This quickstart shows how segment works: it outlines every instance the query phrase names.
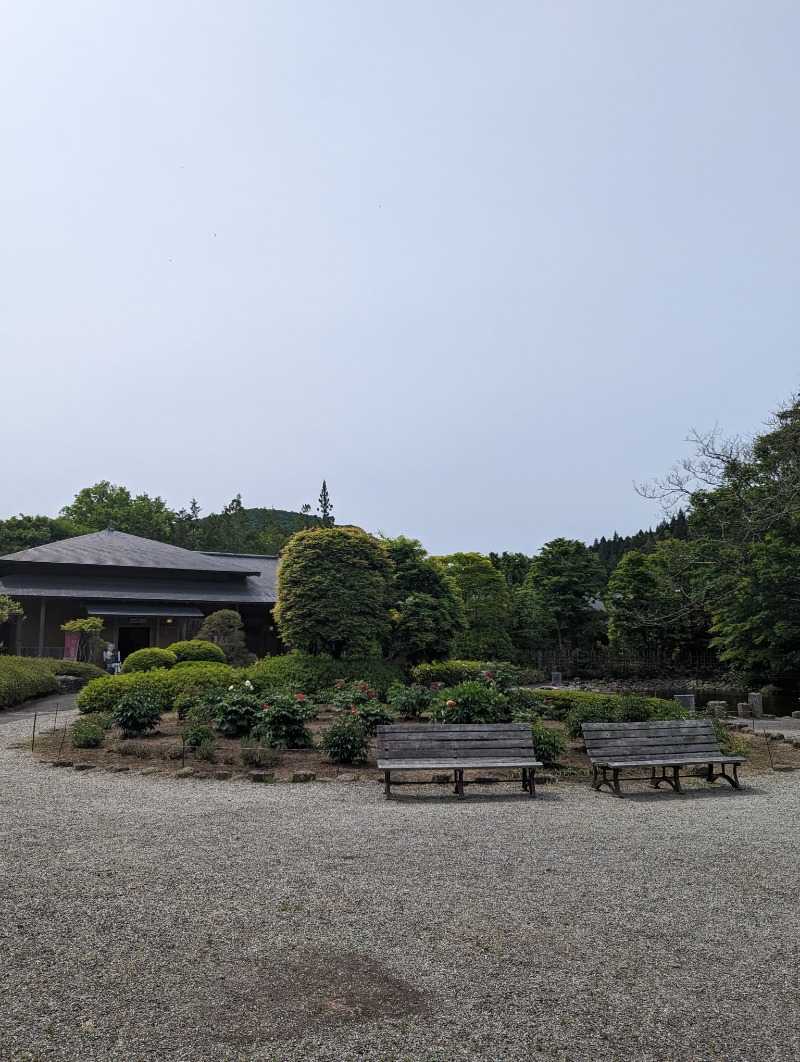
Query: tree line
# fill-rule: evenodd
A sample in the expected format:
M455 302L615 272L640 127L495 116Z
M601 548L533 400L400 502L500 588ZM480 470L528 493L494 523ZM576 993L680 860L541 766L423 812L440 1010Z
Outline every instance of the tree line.
M676 655L713 649L723 662L752 676L783 682L800 677L800 399L795 397L752 439L724 438L718 430L693 436L694 454L641 493L662 503L667 516L654 530L596 540L592 545L561 537L547 543L536 553L459 553L431 558L416 539L367 537L373 551L364 569L342 559L365 531L334 526L332 504L324 482L316 514L307 504L298 512L244 509L239 495L219 513L202 516L194 502L187 510L171 511L161 499L137 495L105 482L83 490L56 518L20 516L0 523L0 555L106 526L196 549L282 554L283 595L278 607L289 640L316 652L350 653L353 639L343 634L364 613L356 605L365 593L382 617L354 638L362 652L367 640L386 654L416 661L453 655L473 659L529 660L537 650L611 647ZM318 603L314 609L292 607L291 571ZM299 632L299 627L326 606L331 612L322 629ZM365 572L380 572L381 592L358 580ZM333 591L334 585L348 595L346 606ZM322 560L323 542L333 559ZM306 544L305 560L299 560L300 544Z

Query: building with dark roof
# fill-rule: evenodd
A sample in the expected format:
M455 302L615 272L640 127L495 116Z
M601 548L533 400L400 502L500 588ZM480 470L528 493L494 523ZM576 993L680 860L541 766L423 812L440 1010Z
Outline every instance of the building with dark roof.
M248 648L260 656L281 651L272 613L276 598L277 557L198 552L109 529L104 531L63 540L0 557L0 592L21 603L26 619L0 629L0 639L14 655L63 656L64 636L60 625L70 620L97 615L105 621L102 636L118 649L122 658L141 647L166 647L173 642L196 634L207 614L228 607L242 615Z

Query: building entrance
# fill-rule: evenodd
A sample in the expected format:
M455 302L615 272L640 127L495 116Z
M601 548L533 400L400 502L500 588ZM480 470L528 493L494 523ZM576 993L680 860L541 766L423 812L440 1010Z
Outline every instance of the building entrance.
M149 627L130 627L120 626L118 630L118 643L117 647L122 663L131 652L144 648L149 648L151 633Z

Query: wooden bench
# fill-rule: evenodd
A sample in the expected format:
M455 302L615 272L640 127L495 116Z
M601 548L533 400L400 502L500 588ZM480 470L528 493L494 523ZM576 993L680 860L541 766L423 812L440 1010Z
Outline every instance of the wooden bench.
M690 765L707 765L706 780L711 782L720 776L739 790L737 770L744 757L723 756L712 723L704 719L656 722L604 723L582 723L582 729L588 755L593 767L593 788L597 790L606 784L615 796L622 797L619 785L619 770L640 767L650 768L650 774L646 779L654 789L666 782L678 793L682 792L680 785L680 767ZM733 775L726 774L726 764L732 765ZM721 765L721 771L715 773L714 765ZM666 776L668 768L673 777ZM606 774L612 772L611 780Z
M378 768L384 772L386 798L391 796L391 770L445 770L454 772L454 791L459 797L464 798L463 770L490 768L516 768L522 770L522 789L529 792L530 797L535 797L535 769L543 765L535 757L530 724L432 724L382 725L377 728Z

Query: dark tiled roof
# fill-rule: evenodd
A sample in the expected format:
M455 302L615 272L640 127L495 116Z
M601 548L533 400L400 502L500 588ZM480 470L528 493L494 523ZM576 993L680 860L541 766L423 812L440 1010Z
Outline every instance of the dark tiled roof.
M30 597L75 598L90 600L119 601L210 602L269 604L276 602L277 558L264 557L260 574L244 578L204 578L201 571L195 577L173 578L166 572L162 575L147 574L142 576L122 575L114 573L76 573L37 571L32 568L7 573L0 577L0 593L19 598ZM241 575L251 568L249 558L239 558L242 567L230 569ZM232 563L238 558L228 558Z
M118 568L159 569L188 572L234 572L240 575L259 574L261 558L232 557L222 554L207 554L109 529L103 531L50 543L8 555L0 558L0 571L11 572L18 565L48 564L57 565L79 565Z

